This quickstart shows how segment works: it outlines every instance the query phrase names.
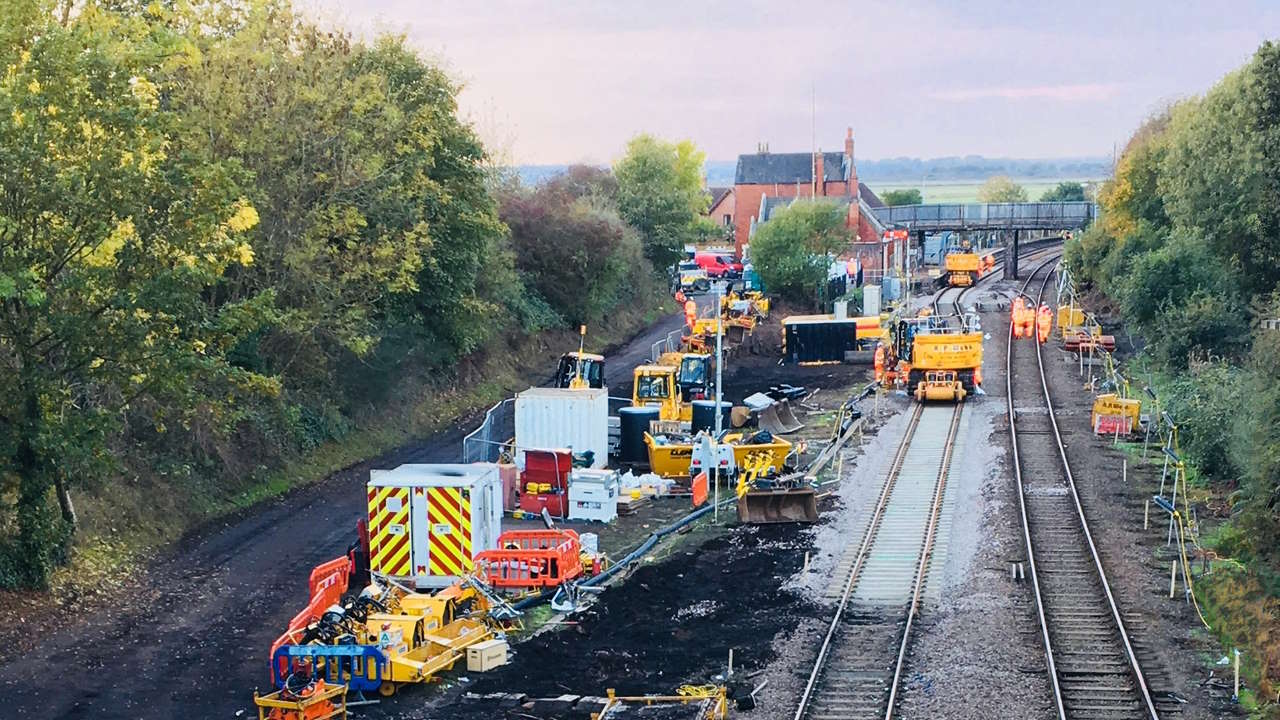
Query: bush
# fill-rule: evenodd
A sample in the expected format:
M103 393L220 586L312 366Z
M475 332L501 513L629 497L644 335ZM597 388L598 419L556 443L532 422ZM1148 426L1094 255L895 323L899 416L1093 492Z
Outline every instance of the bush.
M798 200L788 207L776 212L769 221L759 227L751 242L751 260L765 286L781 296L801 302L814 303L833 257L848 246L851 235L845 224L845 209L835 202Z

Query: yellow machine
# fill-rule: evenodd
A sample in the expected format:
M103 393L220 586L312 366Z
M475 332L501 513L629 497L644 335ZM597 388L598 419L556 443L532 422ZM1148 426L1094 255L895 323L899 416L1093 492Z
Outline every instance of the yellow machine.
M348 717L346 699L347 686L318 681L303 688L295 689L287 688L265 695L259 695L255 692L254 701L258 711L259 720L344 720Z
M979 279L988 273L994 266L994 257L990 252L978 253L969 248L968 243L964 243L946 254L944 258L944 269L947 274L948 284L953 287L967 287L972 285Z
M1137 398L1125 398L1113 393L1097 395L1092 407L1090 423L1095 433L1128 435L1136 431L1140 426L1141 401Z
M633 384L632 405L638 407L660 407L659 420L673 421L688 420L693 409L682 402L677 377L679 370L676 366L662 364L638 365L633 372Z
M686 436L670 439L665 436L658 438L646 433L645 440L648 450L651 471L663 477L685 479L700 472L709 461L701 459L698 465L694 466L695 442ZM792 443L782 438L774 436L769 443L748 444L746 435L740 432L724 434L722 452L732 452L732 464L726 460L723 467L736 469L749 467L749 457L766 458L768 463L757 469L761 472L781 472L786 458L792 449Z
M903 387L920 401L931 400L959 401L976 392L982 383L981 365L983 336L978 317L972 314L949 316L924 316L898 320L891 328L885 362L884 383Z
M585 352L586 325L581 325L580 330L580 350L566 353L560 358L555 378L555 387L577 389L604 387L604 356Z
M661 354L656 365L678 368L676 378L682 404L680 420L691 421L692 401L710 399L714 396L714 367L713 356L707 353L689 352L670 352Z

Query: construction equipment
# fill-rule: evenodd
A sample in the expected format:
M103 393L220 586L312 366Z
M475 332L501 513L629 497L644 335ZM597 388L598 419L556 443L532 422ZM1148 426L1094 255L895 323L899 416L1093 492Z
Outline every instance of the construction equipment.
M950 316L929 315L897 320L891 331L891 341L886 347L883 376L885 384L903 388L920 400L936 400L959 401L979 391L982 383L981 367L983 334L977 314L964 313Z
M1141 401L1137 398L1126 398L1114 393L1099 394L1095 399L1091 411L1090 424L1096 434L1127 436L1137 431L1140 426Z
M947 284L953 287L970 287L994 268L994 255L989 252L981 253L971 250L968 242L964 242L960 245L950 248L944 259L944 269L947 275Z
M678 421L691 419L692 408L684 403L678 381L679 367L665 364L638 365L633 372L633 382L632 405L638 407L658 407L660 411L659 420Z
M714 356L708 353L690 352L668 352L661 355L656 364L677 368L676 380L680 393L681 403L686 404L696 400L711 399L714 395ZM691 409L681 407L682 420L690 420Z
M290 677L282 689L261 697L255 691L254 702L258 709L259 720L325 720L334 719L345 720L347 713L346 696L347 686L339 684L331 684L298 674Z
M758 424L760 428L776 435L793 433L803 428L804 424L796 418L788 400L775 401L758 411Z
M770 450L748 454L738 473L736 488L738 518L740 522L752 524L767 524L789 522L799 522L812 523L818 520L815 489L805 478L803 473L793 473L782 477L778 472Z
M555 378L555 387L573 389L604 388L604 356L585 352L585 343L586 325L580 325L580 346L578 350L565 353L560 358Z
M697 262L690 260L679 263L677 270L678 288L685 292L706 292L710 290L710 279L706 271Z

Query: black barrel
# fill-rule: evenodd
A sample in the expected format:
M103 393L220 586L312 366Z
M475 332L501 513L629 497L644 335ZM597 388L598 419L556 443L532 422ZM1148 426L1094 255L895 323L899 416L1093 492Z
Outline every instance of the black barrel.
M660 419L660 407L641 407L627 406L619 409L620 431L619 461L626 463L648 463L648 452L644 440L644 434L649 431L651 422Z
M715 422L716 402L712 400L694 400L692 403L691 432L695 434L701 430L714 430ZM720 407L722 418L722 429L732 427L731 420L732 403L726 402L721 402Z

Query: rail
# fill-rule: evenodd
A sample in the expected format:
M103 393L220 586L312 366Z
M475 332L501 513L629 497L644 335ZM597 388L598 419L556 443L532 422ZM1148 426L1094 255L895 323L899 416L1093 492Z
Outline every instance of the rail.
M1075 510L1080 530L1116 632L1121 643L1132 677L1141 694L1143 717L1159 720L1159 715L1104 570L1081 503L1054 410L1045 370L1041 345L1033 340L1028 341L1035 343L1039 381L1047 411L1051 434L1063 472L1066 487ZM1006 350L1006 384L1007 406L1015 480L1018 485L1019 504L1028 562L1029 578L1032 584L1057 717L1066 720L1068 711L1050 620L1033 538L1031 515L1028 508L1028 490L1023 478L1021 450L1018 440L1018 427L1013 391L1013 331L1011 326L1008 334ZM1024 295L1036 276L1046 270L1037 295L1036 305L1042 301L1054 266L1060 261L1060 255L1049 258L1036 267L1021 288ZM1123 706L1115 706L1115 710L1124 710Z
M854 717L860 710L889 720L892 716L910 645L912 629L919 612L921 599L928 573L954 447L964 406L959 403L953 408L941 446L937 446L939 426L923 420L927 412L936 412L919 403L914 410L878 497L871 517L795 714L795 720L807 717ZM937 464L928 496L928 503L919 551L911 573L901 620L886 619L877 621L878 628L902 628L892 642L884 642L894 654L880 667L878 657L870 657L870 664L887 670L891 666L892 674L874 682L876 688L888 687L887 697L848 699L846 676L862 676L870 653L840 651L840 646L862 641L867 638L843 629L848 622L862 630L860 613L851 608L855 592L875 597L887 589L879 586L865 591L858 587L877 547L904 542L910 545L922 530L900 520L922 498L919 494L922 478L903 473L913 450ZM898 601L895 595L887 602L890 608ZM832 657L840 657L839 662L831 666ZM922 427L934 433L921 435Z

